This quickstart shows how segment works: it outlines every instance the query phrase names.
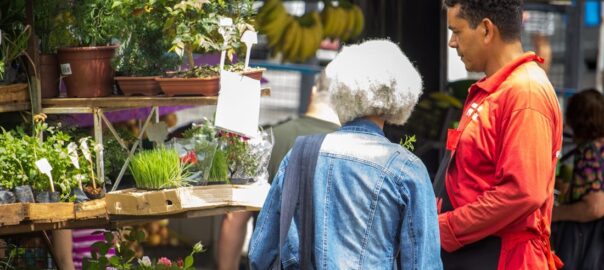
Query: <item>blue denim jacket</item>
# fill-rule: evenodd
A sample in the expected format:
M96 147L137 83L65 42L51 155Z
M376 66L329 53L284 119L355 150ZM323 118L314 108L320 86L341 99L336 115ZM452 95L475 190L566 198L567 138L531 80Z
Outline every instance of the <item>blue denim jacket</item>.
M314 254L316 269L396 269L395 257L400 254L400 269L419 269L423 270L442 269L435 197L426 168L417 157L399 145L388 142L380 128L369 120L359 119L348 123L339 130L326 136L321 148L315 174L313 197L315 221L315 245ZM279 223L282 186L289 153L282 162L258 219L249 250L251 269L270 269L277 255L279 236ZM281 259L284 269L299 269L298 258L299 239L297 230L298 218L294 217L284 246Z

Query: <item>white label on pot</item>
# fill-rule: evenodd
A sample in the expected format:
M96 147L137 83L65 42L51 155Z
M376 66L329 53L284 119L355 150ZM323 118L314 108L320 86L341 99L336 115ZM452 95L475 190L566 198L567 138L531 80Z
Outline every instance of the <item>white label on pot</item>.
M61 64L60 66L61 70L61 74L64 76L71 75L72 73L71 68L69 63L64 63L66 64Z

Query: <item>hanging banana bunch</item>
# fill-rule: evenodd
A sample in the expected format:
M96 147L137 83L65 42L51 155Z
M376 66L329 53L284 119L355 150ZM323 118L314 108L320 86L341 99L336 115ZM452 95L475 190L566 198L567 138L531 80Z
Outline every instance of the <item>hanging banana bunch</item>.
M360 36L364 28L364 15L360 7L344 0L338 0L338 6L333 6L332 2L328 0L324 0L324 8L321 13L321 19L323 26L323 33L325 38L338 39L345 42Z

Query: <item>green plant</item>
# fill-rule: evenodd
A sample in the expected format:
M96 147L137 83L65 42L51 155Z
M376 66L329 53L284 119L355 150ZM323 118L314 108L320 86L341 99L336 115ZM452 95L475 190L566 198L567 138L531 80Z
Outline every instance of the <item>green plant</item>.
M193 56L193 52L208 53L219 51L223 49L223 38L219 31L219 20L223 17L227 17L233 19L232 37L227 48L229 59L238 51L244 50L239 38L244 31L249 29L253 30L252 19L254 14L253 1L249 0L230 1L220 0L211 1L207 0L185 0L181 1L167 0L156 2L167 11L166 21L164 25L164 29L168 37L171 41L172 46L169 50L175 52L181 57L186 56L189 67L194 67Z
M163 38L163 24L165 20L165 15L162 9L152 7L154 0L123 0L121 1L114 1L113 8L124 20L124 26L118 35L121 45L114 63L117 71L123 75L130 76L146 76L157 75L167 70L174 69L178 63L178 57L174 54L166 53L171 45L167 40Z
M117 32L119 28L123 26L122 18L113 10L114 0L79 0L73 2L73 23L69 27L79 46L101 46L109 44L111 40Z
M69 38L69 34L68 29L60 24L64 21L64 17L68 10L68 1L60 0L35 0L34 7L35 31L40 40L40 51L44 54L52 54L56 53L57 48L72 43Z
M405 139L403 139L398 143L405 148L410 151L414 151L415 148L414 145L416 143L416 139L415 135L410 136L406 135L405 134Z
M4 74L6 70L6 66L11 64L14 60L18 58L19 56L26 55L25 51L27 47L27 42L31 33L30 27L17 24L11 30L0 31L0 80L4 78Z
M157 148L156 149L143 151L136 154L132 159L129 166L137 187L147 189L158 189L178 187L185 185L187 176L186 173L186 167L181 164L178 153L174 149Z
M143 231L133 228L126 228L116 233L99 231L94 234L104 234L105 241L94 242L90 258L84 258L83 265L83 269L92 270L103 270L112 267L121 270L188 270L193 269L194 260L193 256L204 251L203 245L199 242L194 245L191 252L184 260L180 260L175 263L164 257L157 260L152 260L148 257L137 258L135 252L132 247L144 242L146 237ZM108 252L112 247L115 251L115 256L107 257Z

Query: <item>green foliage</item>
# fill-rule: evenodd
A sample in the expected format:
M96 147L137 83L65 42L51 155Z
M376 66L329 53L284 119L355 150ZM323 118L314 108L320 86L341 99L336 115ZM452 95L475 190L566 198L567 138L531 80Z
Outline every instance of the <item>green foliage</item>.
M104 234L106 240L96 242L92 245L91 258L84 258L83 265L83 269L94 270L103 270L108 267L112 267L119 270L194 270L193 266L194 260L193 256L198 253L204 252L203 245L199 242L194 245L190 254L186 257L184 261L173 262L164 257L157 260L152 260L148 257L137 258L135 252L131 247L137 246L145 241L146 236L143 231L133 228L126 228L116 233L99 231L95 234ZM107 258L108 251L113 248L116 254Z
M4 74L7 65L9 65L16 59L20 56L24 55L27 48L27 44L31 31L30 26L24 26L21 24L15 24L9 29L0 29L0 30L4 30L0 33L0 80L4 79Z
M213 158L212 166L211 166L209 178L209 182L218 182L229 181L229 172L228 161L226 151L221 149L217 149Z
M159 8L153 8L154 0L124 0L122 1L114 1L113 8L124 20L124 26L119 33L118 37L121 42L121 46L115 61L116 70L123 75L130 76L149 76L158 75L167 70L173 70L177 65L179 60L176 55L167 53L170 47L170 42L164 38L163 29L163 25L165 21L165 12Z
M124 25L121 17L112 9L114 0L79 0L73 2L73 13L74 23L70 25L70 29L78 43L79 46L101 46L109 44L112 37L114 37L120 27Z
M138 153L133 157L129 167L136 183L137 188L150 189L158 189L179 187L186 184L186 167L181 164L178 153L174 149L158 148L156 149L143 151Z
M24 185L31 185L35 191L46 191L50 189L50 183L48 177L41 174L35 165L36 160L47 158L52 168L51 172L56 189L61 192L61 197L63 201L71 200L70 194L72 189L79 185L79 181L86 182L94 177L94 161L89 162L81 155L76 154L80 168L76 168L69 157L68 145L72 139L69 135L58 129L50 126L42 121L37 121L34 125L33 135L28 135L22 127L11 131L2 130L0 137L0 179L0 187L7 189L12 189L17 186Z
M115 178L119 173L128 155L127 151L123 148L115 137L111 134L107 134L103 136L104 140L104 159L105 171L106 177ZM120 128L116 127L116 130L121 139L123 140L127 147L131 147L132 144L136 141L136 137L128 130L125 128Z
M415 135L410 136L406 135L404 141L402 138L399 144L408 150L412 152L415 149L414 144L416 143L416 139Z
M56 53L57 48L70 44L69 33L67 28L62 25L65 15L68 11L69 6L68 1L60 0L36 0L34 3L34 10L35 28L36 34L40 40L40 51L44 54L52 54Z

